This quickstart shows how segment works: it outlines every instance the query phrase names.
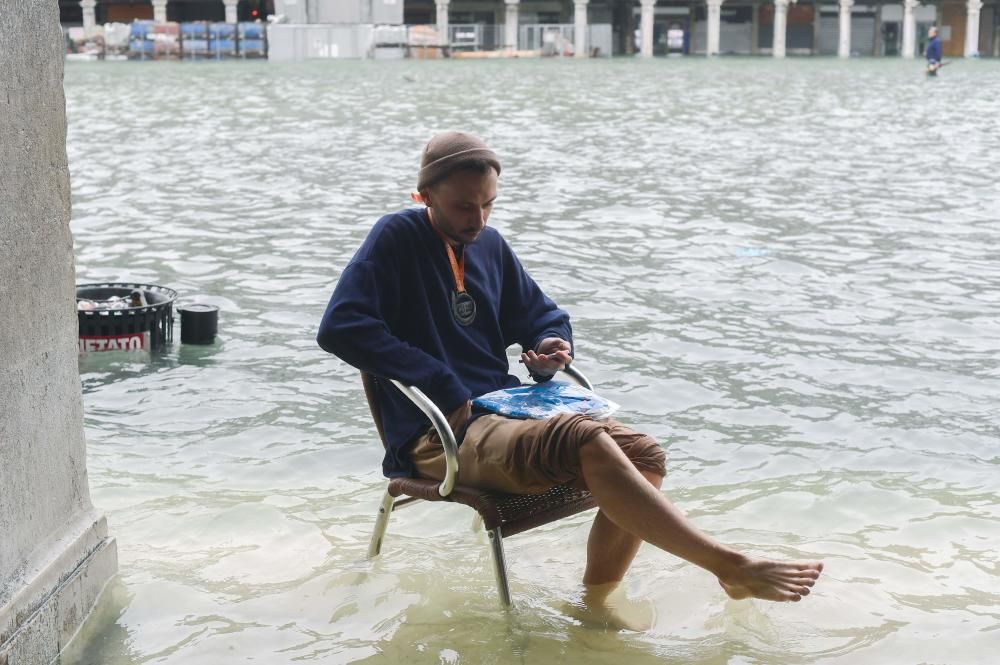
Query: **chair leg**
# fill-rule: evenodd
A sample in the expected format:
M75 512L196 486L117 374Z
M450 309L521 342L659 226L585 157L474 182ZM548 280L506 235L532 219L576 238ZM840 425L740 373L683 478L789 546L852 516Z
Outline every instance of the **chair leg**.
M471 528L474 534L484 529L484 521L481 514L477 512L474 516L472 521Z
M510 609L512 605L503 546L501 529L499 527L490 531L489 535L493 557L496 580L500 597L501 604L504 609Z
M368 559L373 558L379 554L383 540L393 508L394 502L394 497L386 490L383 497L379 512L376 518L375 526L368 551Z

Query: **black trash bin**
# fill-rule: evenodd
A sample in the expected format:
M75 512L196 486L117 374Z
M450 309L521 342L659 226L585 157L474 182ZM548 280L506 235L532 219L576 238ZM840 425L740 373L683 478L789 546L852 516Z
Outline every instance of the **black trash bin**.
M79 333L79 347L81 353L97 351L148 351L160 349L173 339L173 304L177 297L176 291L162 286L145 284L105 283L101 284L83 284L76 287L76 300L91 300L99 303L115 296L127 299L134 290L141 291L147 303L145 306L131 306L118 309L101 308L86 310L78 309Z

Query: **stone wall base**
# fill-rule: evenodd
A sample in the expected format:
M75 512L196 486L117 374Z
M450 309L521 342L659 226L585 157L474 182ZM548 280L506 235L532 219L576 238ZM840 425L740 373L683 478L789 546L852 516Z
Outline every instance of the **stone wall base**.
M82 529L71 529L77 535L58 539L43 555L43 563L27 573L24 587L0 611L0 665L49 665L57 661L61 651L77 633L108 583L117 573L117 549L115 539L108 537L104 518L100 517Z

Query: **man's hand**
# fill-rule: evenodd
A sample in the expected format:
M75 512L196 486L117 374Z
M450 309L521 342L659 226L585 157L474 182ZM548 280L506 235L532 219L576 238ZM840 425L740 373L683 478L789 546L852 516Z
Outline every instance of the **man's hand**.
M559 338L545 338L538 346L537 350L529 350L521 354L521 361L535 374L546 376L552 376L566 366L572 359L570 355L571 347L568 342Z

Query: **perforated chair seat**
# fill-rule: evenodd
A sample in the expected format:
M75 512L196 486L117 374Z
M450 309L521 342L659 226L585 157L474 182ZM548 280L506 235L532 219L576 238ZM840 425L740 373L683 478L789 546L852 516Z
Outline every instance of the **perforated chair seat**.
M500 529L501 536L508 537L595 507L595 502L589 492L566 485L558 485L543 493L523 495L487 492L473 488L457 485L447 498L441 496L438 490L440 482L434 480L411 478L396 478L389 481L388 492L394 497L406 496L431 501L446 501L469 506L479 513L487 530Z

